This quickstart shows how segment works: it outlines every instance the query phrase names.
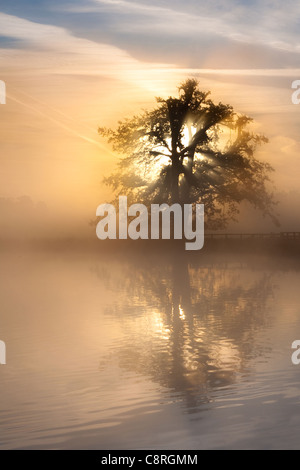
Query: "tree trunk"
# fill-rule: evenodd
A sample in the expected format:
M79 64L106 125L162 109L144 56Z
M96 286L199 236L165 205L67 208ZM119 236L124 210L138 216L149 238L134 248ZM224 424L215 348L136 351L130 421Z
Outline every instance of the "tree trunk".
M190 197L191 183L193 171L194 159L194 150L190 150L190 151L187 156L187 162L184 166L184 179L182 191L182 202L186 204L190 204Z
M171 190L171 198L172 204L181 202L180 201L179 192L179 171L177 162L173 160L172 165L172 171Z

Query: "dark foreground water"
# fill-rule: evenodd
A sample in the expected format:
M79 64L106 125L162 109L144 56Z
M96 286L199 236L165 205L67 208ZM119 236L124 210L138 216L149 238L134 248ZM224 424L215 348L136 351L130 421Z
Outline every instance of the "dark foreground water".
M21 253L1 254L0 299L0 339L5 341L7 349L7 365L0 365L0 449L25 448L129 449L300 448L300 367L291 363L291 343L300 337L300 266L292 259L244 255L218 255L190 257L165 255L131 256L50 253L28 254Z

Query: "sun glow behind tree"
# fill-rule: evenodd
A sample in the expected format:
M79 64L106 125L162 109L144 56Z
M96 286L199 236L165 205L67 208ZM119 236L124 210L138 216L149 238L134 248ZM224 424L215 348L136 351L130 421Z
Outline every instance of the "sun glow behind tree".
M236 113L230 105L216 104L209 98L210 92L199 91L197 80L189 79L179 87L179 97L157 98L158 106L154 109L119 122L116 130L100 128L98 133L106 138L116 152L122 155L118 167L118 171L104 180L111 186L118 196L126 194L132 202L136 201L148 204L157 203L204 204L208 225L212 227L223 227L229 220L236 219L241 201L247 201L277 222L273 212L274 203L273 196L268 187L269 175L273 168L269 164L259 161L254 155L257 147L269 141L265 136L252 133L250 129L252 118Z

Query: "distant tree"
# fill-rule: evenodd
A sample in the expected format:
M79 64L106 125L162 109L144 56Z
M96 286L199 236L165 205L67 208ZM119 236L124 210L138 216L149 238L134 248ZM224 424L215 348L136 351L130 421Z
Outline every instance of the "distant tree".
M215 228L226 226L229 220L237 218L239 204L246 200L276 221L273 212L274 203L273 196L267 187L270 173L273 169L268 163L260 161L253 156L259 145L268 142L266 137L252 133L249 129L252 119L244 115L237 114L230 105L216 104L209 98L210 92L200 91L196 80L188 79L179 86L179 97L156 98L158 106L154 109L120 121L116 130L99 128L99 134L105 138L121 156L116 173L103 180L115 190L116 196L127 195L131 200L146 203L204 203L208 225Z

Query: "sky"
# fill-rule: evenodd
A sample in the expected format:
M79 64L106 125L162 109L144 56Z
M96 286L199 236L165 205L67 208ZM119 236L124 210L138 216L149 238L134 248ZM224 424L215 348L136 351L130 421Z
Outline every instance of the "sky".
M281 219L284 230L300 229L297 219L297 206L300 202L298 186L300 168L299 143L300 107L291 103L292 82L300 78L300 44L299 40L300 4L289 0L283 3L275 0L250 1L154 0L131 1L123 0L54 0L50 2L42 0L1 0L0 5L0 79L6 82L7 103L0 106L1 122L0 135L1 155L0 184L0 210L14 199L17 217L28 210L36 214L29 220L38 220L32 227L47 231L67 227L75 235L89 229L88 222L94 216L97 206L110 199L110 192L102 183L103 176L107 176L115 167L118 157L96 133L99 126L116 126L118 120L155 105L154 97L174 95L179 83L189 77L197 77L203 90L211 90L213 100L232 104L235 110L255 118L255 128L269 137L270 143L259 152L259 156L273 165L276 190L281 201ZM241 214L241 227L249 229L246 223L264 224L255 215L253 219Z

